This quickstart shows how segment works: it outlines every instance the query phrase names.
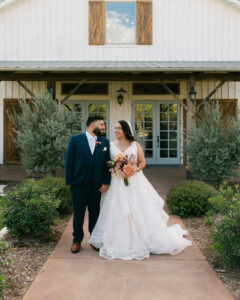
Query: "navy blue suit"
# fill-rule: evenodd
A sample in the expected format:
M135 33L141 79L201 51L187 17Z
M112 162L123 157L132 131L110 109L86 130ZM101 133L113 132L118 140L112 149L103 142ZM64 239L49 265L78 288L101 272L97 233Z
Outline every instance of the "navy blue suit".
M71 192L73 203L74 214L73 225L73 241L74 243L82 241L84 236L83 227L85 212L87 206L89 213L89 232L91 233L95 225L99 215L100 207L101 193L98 191L102 184L109 185L111 181L111 175L107 163L110 159L110 145L108 140L103 137L98 137L94 152L93 155L90 149L86 134L86 133L71 136L65 155L65 175L66 185L71 185Z

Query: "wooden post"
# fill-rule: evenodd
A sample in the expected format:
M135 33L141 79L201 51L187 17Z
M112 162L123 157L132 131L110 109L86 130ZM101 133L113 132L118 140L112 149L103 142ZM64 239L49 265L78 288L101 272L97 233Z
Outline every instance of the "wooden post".
M47 89L49 93L51 93L53 100L56 100L56 84L55 80L48 80L47 83Z
M190 129L192 125L195 120L195 104L192 103L189 92L190 92L191 87L194 86L194 88L196 83L194 79L191 79L187 81L187 105L188 109L186 111L186 131L187 129L186 135L188 134L188 130ZM189 168L189 161L187 156L186 158L186 166L188 170Z

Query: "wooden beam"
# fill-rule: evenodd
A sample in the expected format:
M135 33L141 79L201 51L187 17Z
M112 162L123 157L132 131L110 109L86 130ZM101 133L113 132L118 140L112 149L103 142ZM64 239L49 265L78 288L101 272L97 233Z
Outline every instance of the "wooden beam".
M188 108L184 103L183 99L171 90L167 84L161 80L157 80L157 82L165 88L169 93L171 95L183 106L186 111L188 111Z
M35 100L37 99L37 98L31 90L21 81L17 81L20 86Z
M197 106L197 109L201 108L204 104L205 103L208 101L209 101L209 100L221 87L225 84L226 80L222 80L216 87L216 88L213 89L212 92L210 92L208 96Z
M0 80L5 81L46 81L50 80L59 81L74 81L78 82L84 79L88 81L153 81L153 82L159 79L163 81L171 81L190 80L191 77L194 77L196 81L201 80L224 81L240 81L240 72L221 73L185 72L177 72L173 73L167 72L114 72L93 72L89 73L85 72L60 72L41 72L37 73L35 72L31 73L1 72L0 70Z
M61 100L62 105L63 104L77 91L79 87L83 85L86 81L85 79L83 80L76 85L69 94L64 97L65 98Z

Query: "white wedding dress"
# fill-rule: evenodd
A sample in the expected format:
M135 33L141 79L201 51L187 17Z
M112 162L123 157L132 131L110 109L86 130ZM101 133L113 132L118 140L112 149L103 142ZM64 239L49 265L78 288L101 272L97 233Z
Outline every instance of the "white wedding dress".
M140 260L149 257L150 253L155 254L167 254L176 255L193 243L189 240L182 237L189 233L182 229L180 225L176 224L168 227L167 224L169 217L163 210L164 201L159 195L145 176L141 171L129 178L129 186L125 186L123 178L117 175L113 174L111 184L107 192L103 194L100 215L90 238L89 243L100 249L99 255L107 259ZM110 152L112 160L121 152L113 141L111 142ZM128 155L133 154L137 156L137 146L135 141L130 146L123 154Z

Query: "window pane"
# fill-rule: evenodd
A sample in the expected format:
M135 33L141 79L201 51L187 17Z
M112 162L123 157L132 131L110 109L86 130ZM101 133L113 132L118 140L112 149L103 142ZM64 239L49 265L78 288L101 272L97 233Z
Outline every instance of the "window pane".
M168 158L168 150L161 150L160 153L160 157L163 158Z
M160 125L160 130L168 130L168 123L165 123L161 122Z
M160 148L164 149L168 149L168 141L162 141L164 142L160 142Z
M146 124L145 122L145 130L151 131L153 128L153 124L151 122L147 122Z
M110 2L106 4L106 44L136 44L135 29L135 3L128 2L122 3L114 3Z
M146 150L145 153L145 157L147 158L151 158L153 155L153 151L151 150Z
M177 130L177 122L170 122L170 130Z
M168 121L168 113L167 112L165 113L161 113L160 116L160 121Z
M170 150L170 157L173 158L177 158L177 150Z
M168 139L168 132L161 132L160 135L160 139L163 140Z
M74 95L108 95L108 84L104 83L88 83L80 86L74 93ZM70 93L77 85L77 83L63 83L61 86L61 93L62 95L66 95Z
M145 149L152 149L153 147L153 142L151 141L146 141L145 144Z
M155 83L133 83L133 95L168 95L169 93L162 85ZM167 85L174 93L179 94L180 94L180 87L179 83L166 83ZM160 110L163 111L168 111L168 104L164 105L160 105L167 108L167 110ZM176 111L175 108L170 108L173 109L169 111Z

